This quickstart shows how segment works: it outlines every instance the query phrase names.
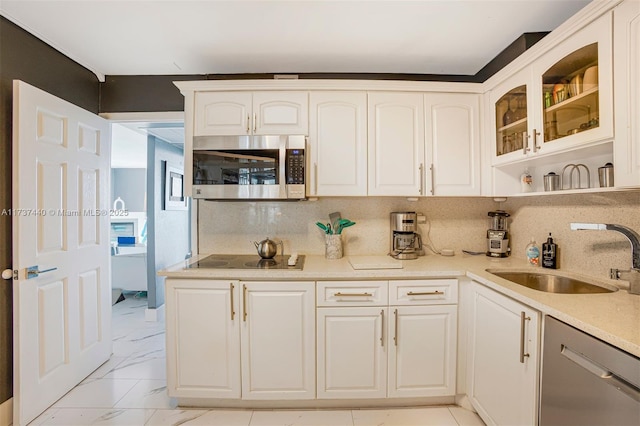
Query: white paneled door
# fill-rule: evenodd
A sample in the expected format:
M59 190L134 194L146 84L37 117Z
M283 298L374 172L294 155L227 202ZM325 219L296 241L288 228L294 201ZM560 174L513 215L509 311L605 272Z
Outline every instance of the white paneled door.
M107 360L111 353L111 299L109 257L109 125L104 119L20 81L14 81L13 132L13 202L12 219L13 269L18 273L13 282L14 394L14 424L27 424Z

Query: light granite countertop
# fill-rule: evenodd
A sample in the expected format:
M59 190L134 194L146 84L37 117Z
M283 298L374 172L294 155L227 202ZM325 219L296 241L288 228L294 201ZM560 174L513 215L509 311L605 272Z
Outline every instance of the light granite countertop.
M429 255L413 260L402 261L403 269L382 269L354 270L346 257L336 260L328 260L319 255L306 255L303 270L189 269L185 266L207 256L201 255L163 270L157 274L170 278L225 279L252 281L346 280L391 279L412 279L446 277L468 277L548 315L552 316L640 358L640 295L632 295L625 289L629 286L625 282L581 275L561 270L540 269L529 266L523 261L510 258L498 259L481 256L462 255L448 256ZM556 294L533 290L498 277L485 271L491 269L533 269L548 273L556 273L577 278L597 284L619 287L620 291L598 294Z

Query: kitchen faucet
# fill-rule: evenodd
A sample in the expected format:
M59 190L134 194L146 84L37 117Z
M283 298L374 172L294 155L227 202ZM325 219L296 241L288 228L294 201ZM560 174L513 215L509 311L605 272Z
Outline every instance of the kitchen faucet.
M620 279L628 281L630 285L629 289L629 293L634 294L640 294L640 235L631 229L622 225L612 224L578 223L570 223L570 230L609 230L616 231L624 235L630 241L632 249L632 266L630 270L619 270L614 268L610 269L610 278L615 279Z

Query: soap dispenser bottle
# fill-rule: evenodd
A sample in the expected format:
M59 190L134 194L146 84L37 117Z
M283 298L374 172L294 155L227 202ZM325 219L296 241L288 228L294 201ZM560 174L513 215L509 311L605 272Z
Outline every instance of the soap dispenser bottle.
M558 246L554 243L550 232L548 237L547 242L542 244L542 266L546 268L557 269L557 262Z
M527 258L529 264L533 266L540 266L540 250L536 243L534 238L532 237L530 241L525 250Z

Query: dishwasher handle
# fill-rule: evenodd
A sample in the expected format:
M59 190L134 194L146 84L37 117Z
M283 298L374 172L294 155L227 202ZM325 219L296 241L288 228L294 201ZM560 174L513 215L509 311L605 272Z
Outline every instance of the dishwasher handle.
M561 349L560 353L568 359L603 380L608 384L614 387L621 392L627 395L636 401L640 403L640 388L631 383L581 354L572 350L572 349L565 345L561 345Z

